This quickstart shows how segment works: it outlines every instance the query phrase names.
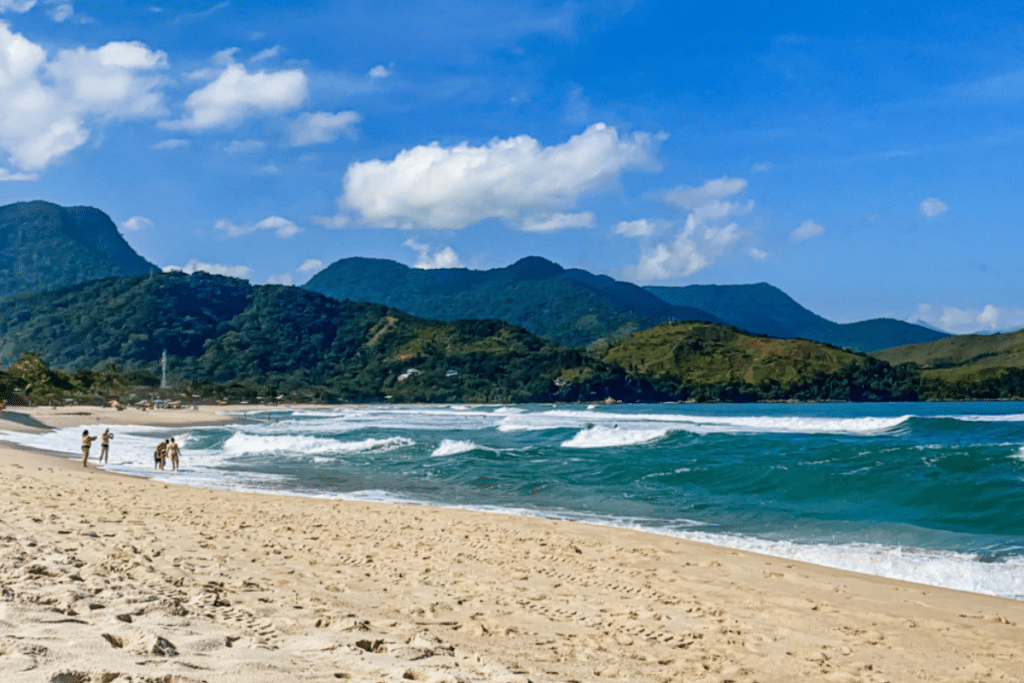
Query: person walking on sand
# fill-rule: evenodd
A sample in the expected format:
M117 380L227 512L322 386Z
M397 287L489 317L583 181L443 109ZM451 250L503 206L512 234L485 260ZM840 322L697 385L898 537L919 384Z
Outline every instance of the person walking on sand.
M160 442L156 447L154 452L155 464L155 469L164 470L167 451L167 440Z
M87 429L83 431L82 438L82 451L83 457L82 461L83 467L87 467L87 463L89 456L90 449L92 444L98 437L90 436Z
M167 451L170 457L172 471L178 471L179 466L180 449L173 436L167 446Z
M99 458L99 462L109 462L109 447L110 441L114 436L112 432L107 427L101 436L101 452Z

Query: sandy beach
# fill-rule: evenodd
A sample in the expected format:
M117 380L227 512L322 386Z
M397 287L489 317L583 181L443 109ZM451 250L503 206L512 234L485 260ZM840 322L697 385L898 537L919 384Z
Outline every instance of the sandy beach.
M0 681L74 683L336 681L599 681L794 682L1024 681L1024 603L862 575L633 531L585 524L419 506L340 501L209 490L115 475L71 457L0 446ZM252 406L121 413L107 408L12 409L0 423L3 430L98 424L207 424L235 419L226 412Z

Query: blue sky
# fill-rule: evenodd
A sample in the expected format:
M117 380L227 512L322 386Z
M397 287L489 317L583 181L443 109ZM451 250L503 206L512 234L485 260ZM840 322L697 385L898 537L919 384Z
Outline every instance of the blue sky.
M387 258L422 267L498 268L530 254L643 284L771 282L817 313L841 322L883 316L922 321L957 333L1024 328L1020 194L1024 125L1024 20L1010 2L752 2L687 3L654 1L528 2L457 0L430 2L117 2L0 0L0 203L34 199L97 207L109 213L135 250L161 266L240 274L254 282L302 283L321 267L350 255Z

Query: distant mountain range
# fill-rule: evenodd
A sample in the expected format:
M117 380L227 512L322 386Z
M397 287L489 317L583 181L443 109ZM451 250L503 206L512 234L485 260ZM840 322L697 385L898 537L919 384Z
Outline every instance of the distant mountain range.
M936 329L889 318L879 318L844 324L832 322L806 309L782 291L766 283L747 285L693 285L681 287L648 286L644 289L672 304L697 308L716 316L727 324L748 332L779 338L802 338L865 352L903 345L929 342L952 336Z
M540 257L528 257L504 268L478 271L465 269L419 270L384 259L349 258L336 261L311 279L304 287L335 298L378 303L431 319L498 318L570 347L605 346L640 330L675 321L709 322L730 325L746 332L780 338L802 338L865 352L906 344L933 341L950 335L921 326L885 318L846 324L835 323L810 312L780 290L768 284L670 287L642 287L578 269L566 269Z
M465 321L449 323L428 321L377 304L337 300L295 287L251 284L244 280L202 273L186 274L178 272L101 279L53 291L8 298L0 302L0 364L10 365L27 353L37 353L48 366L72 374L72 379L96 383L91 373L102 372L111 365L153 378L165 350L173 382L196 394L215 382L226 392L268 396L283 394L304 400L475 402L508 402L587 398L588 384L603 392L595 397L604 399L615 386L637 397L599 362L501 321ZM564 371L589 367L586 381L554 382Z
M181 391L202 396L287 396L290 400L322 401L473 402L727 400L884 400L916 398L916 372L814 342L753 336L712 323L668 323L633 335L599 353L568 349L500 320L429 321L378 304L338 300L296 287L251 284L243 280L207 274L175 272L101 279L56 290L12 297L0 301L0 364L15 366L0 375L0 398L43 403L61 399L61 392L75 389L109 399L111 387L133 377L141 385L155 387L162 354L166 351L171 380Z
M769 284L645 288L534 257L494 270L416 270L392 261L360 258L339 260L314 277L305 288L253 285L245 281L206 274L162 273L130 248L105 213L88 207L63 208L40 200L0 208L0 365L22 358L33 367L41 363L69 373L66 386L87 387L115 375L111 363L150 382L166 349L172 376L195 392L214 385L245 396L283 393L301 400L483 401L580 400L866 400L1024 397L1024 333L952 337L927 328L884 318L842 325L818 317ZM0 372L0 389L28 388L29 380ZM879 349L870 357L836 347Z
M635 285L597 276L581 271L567 271L557 264L538 257L527 257L507 267L489 270L448 269L422 270L384 259L348 258L337 261L314 276L304 288L342 300L366 301L393 307L421 317L438 320L479 319L501 319L569 347L582 347L599 340L613 342L639 330L672 320L719 322L713 315L688 307L671 305Z
M110 276L137 275L157 271L157 267L140 256L127 244L110 218L100 210L89 207L63 207L43 201L17 203L0 207L0 296L48 290Z

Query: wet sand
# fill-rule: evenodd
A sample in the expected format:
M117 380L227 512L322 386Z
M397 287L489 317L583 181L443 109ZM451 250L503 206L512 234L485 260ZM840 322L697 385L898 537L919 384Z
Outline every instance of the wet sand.
M922 586L632 531L584 524L418 506L336 501L210 490L170 485L83 467L72 443L65 457L0 446L0 681L69 683L351 681L748 681L1024 681L1024 602ZM194 410L118 411L102 408L16 410L48 426L134 423L195 425L236 419L224 412L253 406ZM11 422L3 420L0 429L33 428Z

